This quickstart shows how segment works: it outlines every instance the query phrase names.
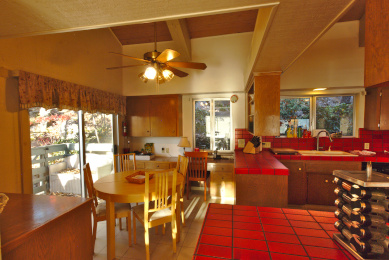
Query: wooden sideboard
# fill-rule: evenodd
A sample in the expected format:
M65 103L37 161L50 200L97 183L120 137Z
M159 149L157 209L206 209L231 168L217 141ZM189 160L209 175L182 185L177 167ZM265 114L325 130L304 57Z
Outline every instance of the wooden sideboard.
M7 194L9 200L4 210L0 215L1 245L2 260L21 259L93 259L92 240L91 207L91 200L82 198L23 194Z

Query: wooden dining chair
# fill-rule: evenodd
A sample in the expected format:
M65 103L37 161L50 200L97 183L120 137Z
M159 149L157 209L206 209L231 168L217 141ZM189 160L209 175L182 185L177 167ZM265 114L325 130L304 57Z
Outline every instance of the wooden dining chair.
M149 247L149 228L155 227L171 222L171 226L173 243L173 252L176 253L176 241L177 231L176 214L175 210L177 195L176 191L177 175L177 169L169 170L151 172L145 172L145 189L144 204L133 207L133 221L134 243L136 245L136 220L140 221L144 227L145 233L146 259L150 260ZM154 183L155 181L154 189L150 189L150 175L154 174ZM172 196L169 195L169 181L172 177L172 184L171 188L172 192Z
M92 202L93 226L93 248L92 246L93 252L95 244L97 227L97 222L104 221L106 220L106 203L99 203L97 199L96 192L93 186L93 181L89 163L83 166L84 174L84 178L87 189L87 198L91 198L93 200ZM115 203L115 218L127 218L127 222L129 238L129 246L133 245L132 244L131 233L131 205L127 203Z
M126 154L122 154L114 155L114 169L115 173L120 172L132 170L136 170L136 162L135 153L130 153ZM133 165L131 165L131 160L133 163Z
M181 217L183 225L185 226L184 206L184 197L185 183L188 166L188 158L184 156L178 155L178 159L176 169L178 173L182 174L183 178L184 176L184 181L181 185L180 190L180 198L179 196L181 207Z
M204 181L204 199L206 202L206 190L207 186L206 182L207 174L207 159L208 153L206 152L185 152L185 155L188 159L188 170L186 182L187 184L187 199L189 199L189 194L191 185L191 181Z

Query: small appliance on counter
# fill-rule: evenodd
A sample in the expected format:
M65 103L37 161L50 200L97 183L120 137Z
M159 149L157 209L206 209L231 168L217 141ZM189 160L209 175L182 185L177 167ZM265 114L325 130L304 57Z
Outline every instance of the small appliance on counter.
M134 151L135 155L135 159L138 160L151 160L155 158L155 154L151 153L142 152L138 151Z

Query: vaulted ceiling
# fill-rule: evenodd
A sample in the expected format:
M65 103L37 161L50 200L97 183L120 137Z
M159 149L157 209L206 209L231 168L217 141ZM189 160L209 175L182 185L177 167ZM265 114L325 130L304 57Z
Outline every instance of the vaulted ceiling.
M280 0L276 2L268 0L244 0L234 1L216 0L212 1L206 0L187 1L177 0L151 0L147 1L131 0L118 0L114 1L98 0L94 1L74 0L60 1L44 0L40 1L20 0L13 1L0 1L0 38L9 38L103 28L110 28L122 45L154 42L154 31L153 22L157 22L158 34L158 41L180 41L190 57L190 39L204 37L253 31L253 42L246 48L251 48L251 55L246 69L247 75L255 72L278 71L285 71L297 59L335 23L341 21L358 20L363 16L365 0Z

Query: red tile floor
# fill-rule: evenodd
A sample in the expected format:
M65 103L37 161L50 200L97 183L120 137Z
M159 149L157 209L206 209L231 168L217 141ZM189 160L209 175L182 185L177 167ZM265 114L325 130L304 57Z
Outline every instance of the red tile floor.
M308 210L272 208L249 206L215 204L211 203L208 207L202 228L194 254L193 259L198 260L225 259L257 259L288 260L311 259L355 259L336 242L332 238L332 234L337 231L332 224L337 220L332 212L327 212Z

